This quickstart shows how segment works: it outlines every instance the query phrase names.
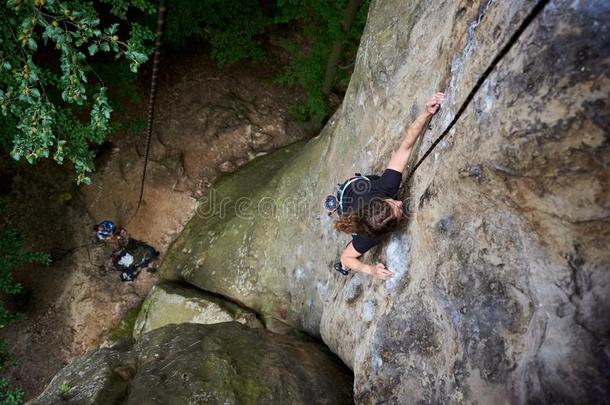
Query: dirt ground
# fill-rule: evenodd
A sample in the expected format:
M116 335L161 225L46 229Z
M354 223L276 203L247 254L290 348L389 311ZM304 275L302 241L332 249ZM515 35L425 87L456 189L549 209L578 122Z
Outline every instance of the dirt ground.
M28 235L28 246L53 254L53 264L49 267L31 266L21 269L17 277L24 287L24 293L12 300L14 307L26 313L26 319L17 322L0 331L0 337L22 361L16 366L2 373L25 390L27 399L40 393L56 372L74 358L100 345L129 309L137 307L157 280L157 275L143 272L134 283L121 283L117 272L110 269L109 258L114 246L95 241L91 227L102 219L111 219L127 228L133 237L151 244L163 254L191 216L198 200L220 174L231 171L255 157L308 136L307 131L290 118L287 108L298 100L299 95L276 85L270 80L278 66L244 63L220 69L207 58L205 50L192 48L189 55L165 55L172 62L161 73L152 146L143 205L135 217L144 152L144 134L116 133L101 150L91 186L75 187L71 170L46 162L36 166L18 165L4 158L0 162L0 173L9 205L3 214L2 224L8 224ZM130 107L130 115L143 117L147 107L144 103ZM142 81L143 100L147 100L146 81Z

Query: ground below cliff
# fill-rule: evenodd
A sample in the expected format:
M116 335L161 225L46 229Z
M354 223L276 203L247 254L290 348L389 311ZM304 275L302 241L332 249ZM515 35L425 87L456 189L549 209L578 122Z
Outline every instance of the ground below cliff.
M143 272L134 283L121 283L116 272L111 269L108 259L114 247L95 242L90 227L104 218L127 226L132 236L154 246L163 253L193 213L196 201L217 177L242 165L255 157L307 136L307 132L288 115L287 107L298 100L299 94L273 84L271 78L278 68L275 64L241 64L220 69L199 47L196 52L168 55L161 75L153 140L144 203L137 216L131 218L137 202L144 147L143 134L118 131L99 151L92 186L75 188L71 171L46 162L36 167L20 166L6 159L1 162L4 196L9 203L1 220L28 235L28 246L51 253L54 262L47 268L29 266L17 275L25 290L12 301L14 309L24 312L27 318L11 325L0 333L20 362L2 373L26 391L26 399L36 396L59 370L73 359L98 346L116 329L124 316L138 307L159 276ZM146 106L142 103L127 105L127 119L144 117ZM139 85L142 100L147 100L148 83L145 76Z

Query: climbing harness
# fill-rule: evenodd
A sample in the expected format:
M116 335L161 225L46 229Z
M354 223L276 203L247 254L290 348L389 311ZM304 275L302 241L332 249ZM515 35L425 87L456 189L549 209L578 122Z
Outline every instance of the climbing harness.
M129 224L139 211L143 199L145 182L149 158L154 116L154 109L156 100L158 72L161 56L162 38L166 9L165 4L165 0L159 0L155 49L153 60L150 88L148 107L146 148L145 152L143 170L140 184L140 188L138 202L135 210L125 225Z
M494 58L486 69L481 75L473 87L450 123L442 133L436 139L418 161L408 175L403 183L403 185L409 182L409 181L417 169L436 147L441 142L454 126L473 99L488 77L498 64L506 55L517 41L524 31L539 14L550 0L542 0L537 3L512 35L504 46Z
M343 213L343 200L344 194L348 187L360 179L370 183L371 179L369 177L361 175L360 173L355 173L354 177L351 178L342 184L337 184L336 189L336 195L328 195L325 197L324 204L325 208L329 211L329 216L336 212L340 215ZM333 266L334 270L345 276L349 275L350 270L342 265L341 261L337 260Z
M370 179L366 176L364 176L359 173L355 173L355 176L351 178L343 184L337 184L336 189L335 195L330 194L325 197L324 204L325 208L329 211L329 216L336 212L340 215L343 213L343 204L344 202L343 197L345 192L349 186L359 180L364 180L370 183Z

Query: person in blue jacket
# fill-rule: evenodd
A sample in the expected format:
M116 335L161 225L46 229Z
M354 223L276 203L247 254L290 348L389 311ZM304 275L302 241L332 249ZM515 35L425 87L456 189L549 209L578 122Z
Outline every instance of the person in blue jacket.
M108 220L104 220L95 225L93 229L95 232L97 240L104 241L110 240L114 237L116 230L116 226L113 221Z

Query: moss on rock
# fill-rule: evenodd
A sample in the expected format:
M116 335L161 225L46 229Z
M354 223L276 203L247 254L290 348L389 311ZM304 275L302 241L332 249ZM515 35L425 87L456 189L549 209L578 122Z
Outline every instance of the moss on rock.
M74 404L161 404L165 405L199 403L226 404L352 404L352 373L322 346L309 340L274 334L263 329L253 329L235 322L229 322L210 325L192 324L169 325L142 335L136 343L98 350L75 361L58 374L43 394L31 403L36 405L61 403ZM70 387L67 393L65 387Z
M131 337L134 331L134 327L139 314L142 308L142 305L137 305L139 306L129 309L120 321L119 325L110 332L108 340L111 342L115 342L122 338L127 337Z
M196 214L169 250L160 268L162 276L167 279L183 280L201 289L225 296L266 316L276 318L302 329L298 316L287 303L296 297L306 297L314 287L290 283L293 276L282 264L284 257L304 255L297 246L286 247L297 241L284 229L287 220L292 226L309 227L300 217L311 210L310 202L303 193L316 183L316 176L308 176L308 168L319 165L323 151L328 145L327 136L311 140L307 145L307 153L303 153L304 143L294 144L253 161L239 170L238 174L230 174L221 179L201 202ZM265 254L269 247L276 245L281 251L281 257ZM316 327L307 331L317 335Z
M135 325L132 329L134 338L138 339L142 334L169 324L192 323L208 324L235 321L245 324L251 327L262 327L261 322L257 319L256 314L231 302L185 285L169 282L163 282L153 287L142 306L142 310L134 321Z

